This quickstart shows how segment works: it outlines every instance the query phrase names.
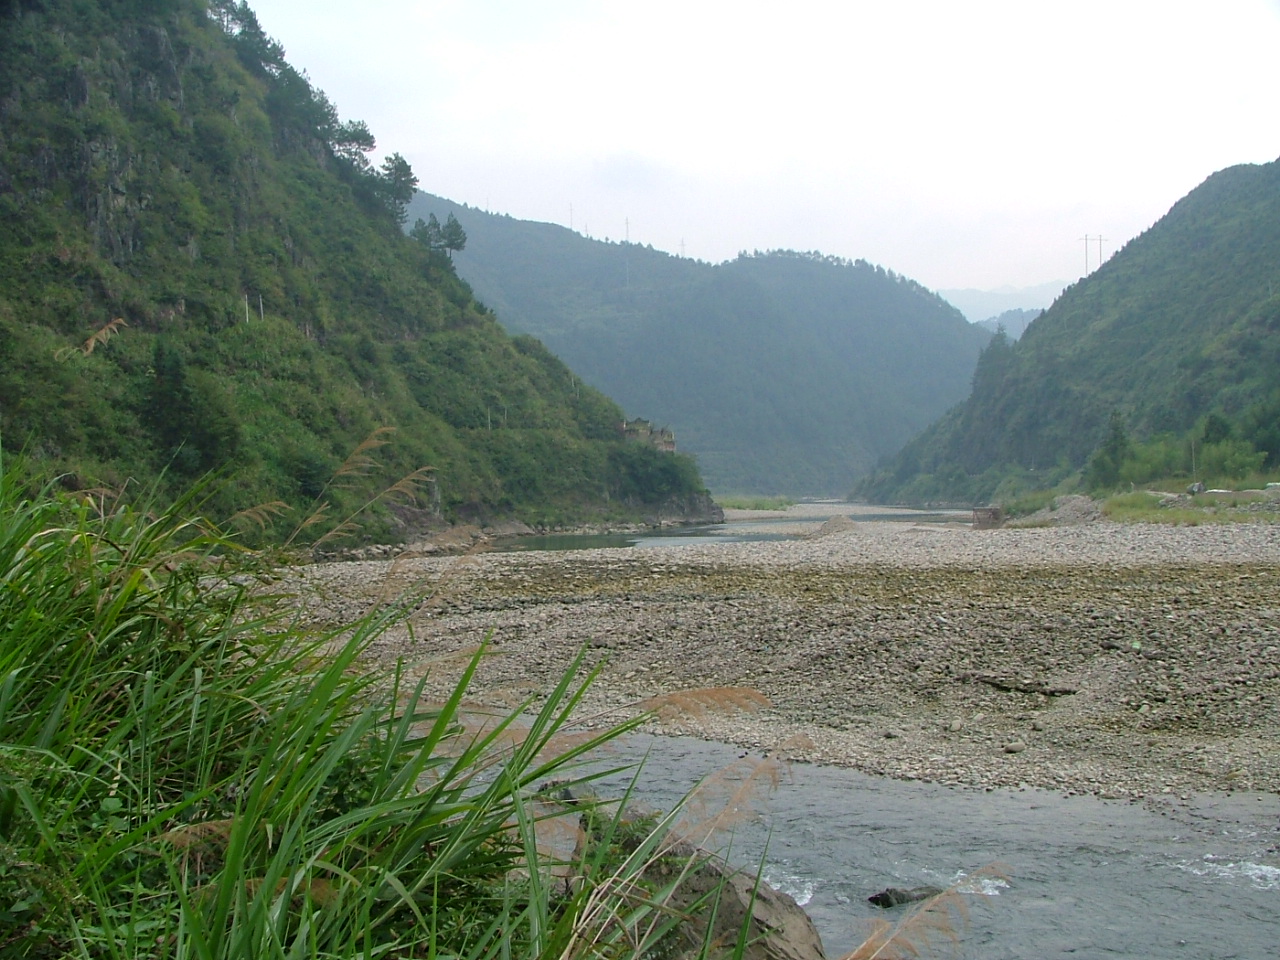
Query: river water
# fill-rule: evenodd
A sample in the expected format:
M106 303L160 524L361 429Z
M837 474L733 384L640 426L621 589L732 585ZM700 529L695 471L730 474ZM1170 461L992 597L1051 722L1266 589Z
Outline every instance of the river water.
M1036 790L984 790L889 780L831 767L790 764L775 787L757 776L749 794L752 815L713 842L735 865L764 865L764 878L799 901L817 924L829 957L837 957L857 946L874 918L892 919L902 910L882 911L865 900L887 886L958 885L969 917L959 924L957 946L941 939L921 955L1006 960L1030 958L1128 958L1216 960L1223 957L1262 960L1280 955L1280 797L1258 794L1165 796L1146 805ZM740 748L694 739L632 736L621 751L642 763L635 796L642 805L668 810L703 777L717 782L707 801L713 809L735 790L762 758L745 755Z
M710 843L737 865L764 866L764 878L802 904L821 932L828 957L839 957L860 943L872 921L901 915L869 905L865 898L889 886L957 886L967 913L955 945L938 940L920 956L999 960L1123 958L1158 960L1268 960L1280 957L1280 797L1273 794L1165 795L1139 804L1037 790L985 790L889 780L838 768L791 764L774 788L757 778L749 791L753 815ZM736 747L693 739L632 735L618 749L641 765L634 795L643 806L669 810L703 778L710 778L727 797L762 760ZM799 506L786 517L606 538L524 538L512 549L573 549L600 546L664 546L703 540L783 539L797 536L796 521L818 523L832 515L832 504L810 516ZM858 520L955 521L958 516L861 508L842 515Z
M971 516L969 511L933 511L822 502L793 506L785 515L732 521L721 524L671 527L632 533L535 535L503 538L492 541L489 548L496 552L551 551L638 547L670 547L701 543L760 542L792 539L815 530L825 521L837 515L856 522L882 521L919 523L968 522Z

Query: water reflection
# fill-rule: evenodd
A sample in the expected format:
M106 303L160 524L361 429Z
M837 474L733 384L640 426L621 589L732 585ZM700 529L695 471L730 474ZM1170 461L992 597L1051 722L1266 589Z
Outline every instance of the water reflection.
M823 503L810 511L800 505L785 514L756 519L731 520L721 524L666 528L627 533L589 534L556 534L501 538L494 540L490 549L496 552L563 551L614 548L679 546L697 543L767 542L798 539L814 532L825 522L837 516L856 523L873 522L943 523L969 520L969 512L908 510L887 507L880 508L849 504L846 511L839 504Z

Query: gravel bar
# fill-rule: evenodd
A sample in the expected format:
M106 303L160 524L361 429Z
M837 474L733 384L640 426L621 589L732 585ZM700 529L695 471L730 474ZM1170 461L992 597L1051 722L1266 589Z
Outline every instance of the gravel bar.
M798 540L563 552L536 552L322 564L297 570L295 586L308 620L338 624L392 598L417 597L409 619L374 642L370 669L388 669L400 660L442 693L453 684L459 659L488 637L491 648L471 690L475 703L509 706L548 691L581 649L600 671L583 710L617 718L663 703L654 731L702 736L887 776L990 788L1027 785L1131 799L1206 790L1280 792L1280 524L1238 523L1185 527L1092 522L1048 528L973 530L965 523L853 522L842 504L825 519L797 521Z

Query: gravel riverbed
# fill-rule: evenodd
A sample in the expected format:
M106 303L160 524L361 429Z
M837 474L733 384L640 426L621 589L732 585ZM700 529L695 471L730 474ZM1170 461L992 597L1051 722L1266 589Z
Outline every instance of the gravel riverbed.
M298 569L294 584L310 621L338 623L397 596L423 596L406 623L389 630L370 650L370 669L390 669L400 660L443 693L457 675L459 656L490 637L491 649L471 691L476 703L510 705L549 689L581 649L601 670L583 710L621 717L663 696L667 705L654 731L697 735L893 777L986 787L1032 785L1125 799L1212 790L1280 791L1280 524L1246 523L1182 527L1094 522L1022 529L973 530L967 523L853 522L846 504L830 506L828 519L795 523L798 540L563 552L498 553L323 564Z

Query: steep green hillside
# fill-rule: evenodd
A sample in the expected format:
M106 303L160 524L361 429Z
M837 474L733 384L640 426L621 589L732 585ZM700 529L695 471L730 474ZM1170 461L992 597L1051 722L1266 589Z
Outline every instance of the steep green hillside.
M915 283L864 262L788 252L746 255L717 266L672 256L641 245L590 240L561 227L493 215L421 193L410 205L410 219L455 216L467 233L467 246L455 258L458 270L510 328L534 333L588 382L620 400L630 410L674 429L681 449L695 454L709 485L719 492L828 495L844 493L853 481L965 395L978 353L990 334L970 326L956 310Z
M1030 323L1039 316L1042 310L1028 309L1013 309L1002 312L998 315L976 322L982 327L994 333L1003 330L1011 340L1016 340L1020 338Z
M286 530L316 497L333 501L332 515L361 502L368 492L420 468L421 518L512 514L538 519L645 510L695 499L702 487L692 461L623 442L619 406L581 381L531 337L510 338L454 272L446 253L405 237L400 228L417 179L399 155L371 164L374 139L362 122L340 121L333 105L284 59L282 46L264 35L249 7L224 0L10 0L0 6L0 355L0 429L6 448L24 447L38 464L66 474L66 484L122 487L166 473L162 485L175 490L210 468L232 478L213 506L221 512L278 500L293 508L277 525ZM370 461L326 489L326 481L365 437L387 425L397 430Z
M1212 176L1094 274L1066 290L1015 344L997 336L979 360L971 397L915 441L860 492L873 498L988 498L1003 479L1056 478L1085 465L1111 432L1115 448L1160 437L1212 444L1231 437L1254 446L1273 462L1280 454L1276 424L1280 406L1280 162L1232 167Z

